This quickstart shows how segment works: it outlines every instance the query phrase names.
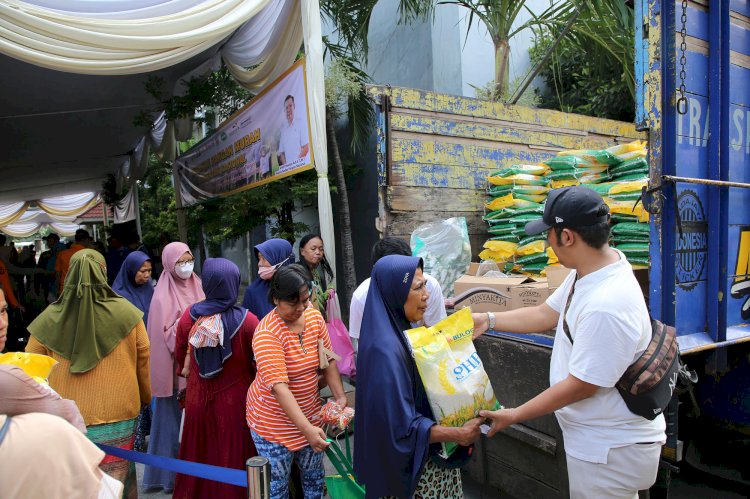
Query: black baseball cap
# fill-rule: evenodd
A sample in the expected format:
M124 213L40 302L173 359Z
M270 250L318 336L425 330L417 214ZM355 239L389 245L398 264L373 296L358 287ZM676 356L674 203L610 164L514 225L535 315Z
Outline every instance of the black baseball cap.
M526 224L524 232L528 235L534 235L539 234L553 227L575 227L590 226L609 219L609 209L602 198L596 191L584 186L574 186L551 190L546 201L543 215L541 219L535 220Z

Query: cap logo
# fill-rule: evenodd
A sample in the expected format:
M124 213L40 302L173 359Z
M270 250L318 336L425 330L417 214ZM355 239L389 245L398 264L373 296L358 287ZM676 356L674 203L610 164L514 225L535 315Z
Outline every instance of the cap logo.
M565 221L561 218L556 216L555 218L555 222L559 224L559 223L563 223Z

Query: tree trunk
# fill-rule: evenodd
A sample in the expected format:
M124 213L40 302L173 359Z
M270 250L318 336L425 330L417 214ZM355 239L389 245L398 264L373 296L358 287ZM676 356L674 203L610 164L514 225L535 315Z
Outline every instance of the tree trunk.
M508 67L509 55L509 44L508 40L502 39L493 40L495 52L495 90L493 100L498 101L502 99L507 91L509 66Z
M203 225L201 223L200 229L197 236L199 249L199 254L201 262L201 269L207 258L207 253L204 235L205 230Z
M348 199L348 195L341 157L335 132L335 115L328 110L326 122L329 150L333 164L340 204L339 211L339 216L342 257L342 266L344 270L344 293L340 293L340 302L343 308L348 311L348 304L357 286L357 282L354 264L350 213Z

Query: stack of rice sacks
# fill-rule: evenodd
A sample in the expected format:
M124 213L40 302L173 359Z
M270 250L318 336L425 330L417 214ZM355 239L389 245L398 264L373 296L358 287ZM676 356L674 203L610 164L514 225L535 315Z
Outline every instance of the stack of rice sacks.
M602 150L572 150L562 151L540 165L516 165L494 172L488 179L490 186L488 190L491 200L486 204L487 212L484 218L489 224L490 237L479 256L483 260L493 260L507 272L519 272L529 275L543 275L545 266L559 263L553 251L546 244L546 234L528 237L524 233L525 222L541 217L546 196L550 189L583 184L599 192L612 211L613 237L611 244L622 251L635 267L648 266L649 218L641 203L636 204L641 194L641 188L647 184L646 142L636 141Z
M539 218L543 213L543 203L546 199L549 188L549 181L545 176L549 170L546 165L514 165L492 173L488 180L490 185L488 192L491 199L486 205L487 212L483 220L488 221L491 238L484 244L484 250L479 255L481 259L495 261L504 272L519 272L535 275L539 275L547 264L548 259L543 238L526 236L524 230L526 222Z
M648 168L646 142L637 141L632 143L613 147L608 150L621 160L619 164L610 168L609 172L612 177L612 182L603 186L599 191L609 206L612 216L612 246L623 252L632 265L636 268L648 268L649 262L649 213L644 209L641 199L642 189L648 185Z

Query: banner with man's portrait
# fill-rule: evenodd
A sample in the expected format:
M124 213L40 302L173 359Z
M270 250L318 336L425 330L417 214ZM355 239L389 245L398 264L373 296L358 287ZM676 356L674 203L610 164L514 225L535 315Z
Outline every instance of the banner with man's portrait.
M307 106L304 60L299 60L287 71L228 119L212 134L176 159L177 176L184 206L189 206L219 196L226 196L313 168L312 149L310 145L310 130Z

